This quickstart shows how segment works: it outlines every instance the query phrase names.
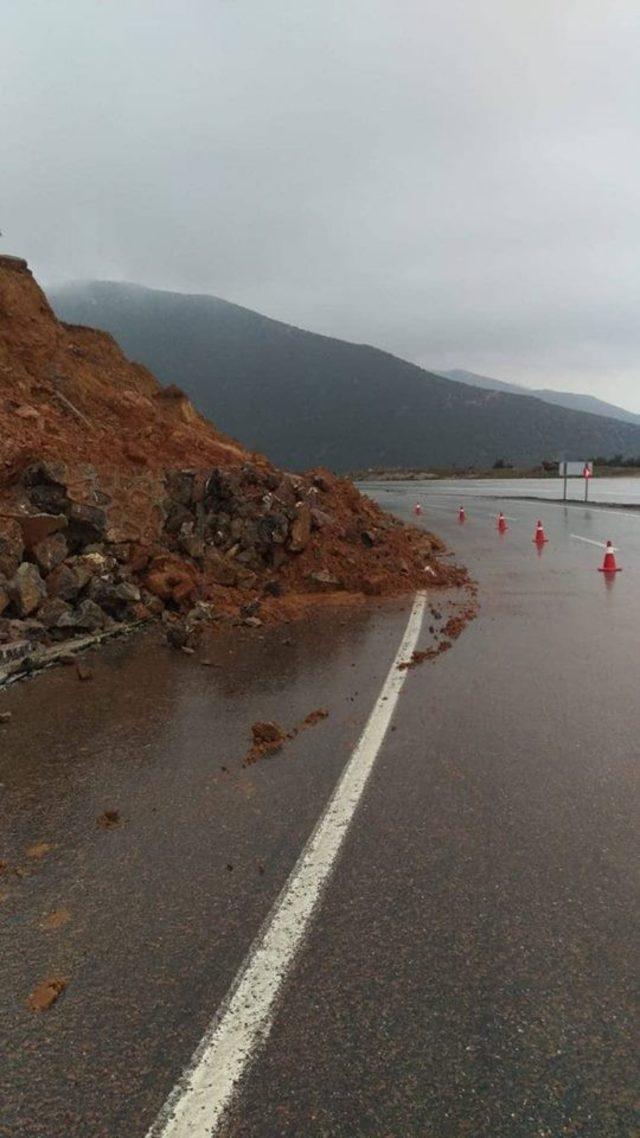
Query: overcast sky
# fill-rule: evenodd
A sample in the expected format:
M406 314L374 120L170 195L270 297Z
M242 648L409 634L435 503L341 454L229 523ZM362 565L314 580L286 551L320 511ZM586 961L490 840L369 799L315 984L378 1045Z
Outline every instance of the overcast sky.
M640 4L633 0L106 0L3 0L0 87L0 250L25 256L42 282L82 278L124 279L163 288L212 293L309 329L379 346L436 369L460 367L523 383L587 391L640 411Z

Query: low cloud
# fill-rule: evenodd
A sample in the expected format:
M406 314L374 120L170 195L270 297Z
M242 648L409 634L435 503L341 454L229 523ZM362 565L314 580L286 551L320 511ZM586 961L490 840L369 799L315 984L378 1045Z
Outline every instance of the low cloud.
M186 291L210 292L315 330L378 345L434 368L462 367L531 385L585 390L640 411L637 381L640 213L637 206L640 8L626 0L540 0L447 0L295 0L113 0L32 1L10 0L3 13L1 249L26 256L41 279L115 278Z

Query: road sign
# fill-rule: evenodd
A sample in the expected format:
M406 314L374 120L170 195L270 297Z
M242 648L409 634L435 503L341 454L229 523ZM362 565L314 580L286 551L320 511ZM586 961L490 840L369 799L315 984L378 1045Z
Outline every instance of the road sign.
M588 477L592 476L593 470L593 462L581 460L583 461L563 461L559 462L559 476L564 478L575 477ZM584 474L586 470L590 471L588 475Z
M563 499L567 500L567 479L571 477L580 477L584 479L585 489L585 502L588 498L588 493L589 481L593 474L593 461L560 461L558 465L559 467L559 476L564 479L564 488Z

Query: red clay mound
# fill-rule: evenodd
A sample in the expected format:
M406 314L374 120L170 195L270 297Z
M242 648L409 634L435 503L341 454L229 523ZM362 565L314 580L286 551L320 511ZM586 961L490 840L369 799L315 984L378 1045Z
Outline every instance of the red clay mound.
M0 256L0 664L10 657L12 643L47 644L73 636L97 633L158 615L171 627L172 642L183 648L201 623L229 619L253 626L328 600L409 592L419 587L465 583L465 571L437 560L443 547L436 537L392 519L346 481L320 470L303 475L286 474L221 433L195 410L178 386L162 388L146 369L127 360L109 334L59 323L24 261Z

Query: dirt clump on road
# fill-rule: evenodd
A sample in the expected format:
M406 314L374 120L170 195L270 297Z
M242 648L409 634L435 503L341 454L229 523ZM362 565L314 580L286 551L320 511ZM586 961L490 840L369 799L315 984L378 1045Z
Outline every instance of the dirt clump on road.
M50 853L53 848L52 844L45 841L36 843L26 849L26 856L31 859L37 860L41 860Z
M401 662L398 666L398 670L409 670L428 660L434 659L439 654L440 648L430 648L425 650L414 650L409 660Z
M46 931L53 931L58 929L67 924L71 918L71 914L68 908L63 907L53 911L42 918L39 924L40 928Z
M443 635L447 637L451 640L457 639L461 634L469 621L475 614L474 610L469 609L459 615L452 616L443 627L442 631Z
M389 516L348 482L320 469L301 474L286 473L227 436L197 412L176 383L163 388L145 368L126 359L114 339L104 332L59 322L23 260L0 255L0 668L27 669L60 643L92 641L146 621L162 620L171 646L191 649L204 629L231 624L255 629L331 604L409 593L422 587L469 586L465 570L442 561L444 547L437 537Z
M67 980L59 978L51 978L41 982L28 997L26 1002L29 1010L35 1013L39 1013L48 1010L55 1003L65 990L67 986Z
M98 826L103 829L111 829L119 827L122 823L119 811L114 809L110 809L104 811L96 820Z
M251 729L253 740L243 762L243 766L247 766L256 762L262 757L276 753L281 749L288 737L287 733L277 724L271 721L261 721L253 724Z
M329 716L328 710L318 708L308 713L303 720L288 731L286 731L276 723L272 721L262 721L254 723L251 729L252 733L252 744L243 761L245 767L254 763L264 756L274 754L281 750L285 743L294 739L303 731L321 722Z
M429 631L434 639L434 645L422 650L414 650L409 660L401 662L398 666L398 670L410 670L427 661L433 660L453 647L454 642L461 634L468 623L475 618L477 611L477 606L474 599L472 602L463 606L460 611L450 616L439 631L433 625L429 626ZM437 620L443 620L443 614L432 606L430 610L433 617ZM475 590L471 587L470 591L475 598Z
M306 727L313 726L324 719L328 717L329 713L326 709L316 709L311 712L305 717L300 726L300 731Z
M79 680L83 682L90 681L93 677L93 670L87 662L79 658L76 662L76 673Z

